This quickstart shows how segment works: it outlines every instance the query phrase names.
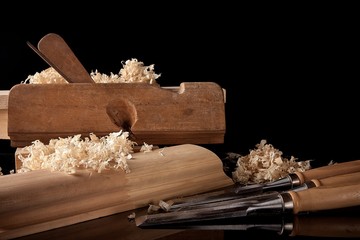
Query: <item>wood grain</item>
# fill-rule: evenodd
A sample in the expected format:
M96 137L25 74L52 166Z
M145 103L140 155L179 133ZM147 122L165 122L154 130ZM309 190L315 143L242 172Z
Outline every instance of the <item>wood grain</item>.
M23 147L29 145L35 140L40 140L46 143L53 138L66 137L78 134L88 135L94 133L99 136L103 136L121 129L118 123L126 122L131 128L136 137L135 141L140 144L144 142L157 145L172 144L216 144L223 143L226 129L224 91L218 84L210 82L185 82L180 84L177 90L163 88L142 83L94 84L87 83L71 84L23 84L15 85L9 92L8 123L8 133L13 147Z
M352 173L360 171L360 160L355 160L351 161L338 163L332 165L328 165L311 169L307 171L301 172L295 172L299 179L301 184L307 181L310 181L314 179L321 179L331 177L337 175Z
M79 170L75 175L68 175L64 173L41 170L4 176L0 178L0 237L17 236L22 236L89 220L147 206L151 203L157 205L159 200L165 200L209 191L228 186L233 184L232 180L225 175L222 168L222 163L218 156L206 148L191 144L185 144L158 149L148 153L139 152L134 154L134 159L128 161L132 173L125 174L121 171L107 171L100 173L93 172L86 170Z
M290 191L289 192L293 200L293 212L296 214L301 212L314 211L328 210L335 209L358 206L360 201L360 184L351 184L353 185L339 186L334 187L328 186L322 186L298 192Z

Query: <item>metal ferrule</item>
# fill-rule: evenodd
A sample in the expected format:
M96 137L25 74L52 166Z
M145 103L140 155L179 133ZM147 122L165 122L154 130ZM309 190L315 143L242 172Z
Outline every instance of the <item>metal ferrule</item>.
M251 214L253 214L282 213L286 214L293 213L293 211L294 205L293 200L290 194L286 192L284 192L277 195L277 198L275 198L264 201L251 205L247 210L247 214L253 215Z
M296 191L295 192L304 190L312 188L317 187L315 183L311 181L307 182L305 182L305 183L299 186L292 189L292 191Z
M297 176L299 175L297 175L293 173L294 174L291 174L287 175L291 178L291 182L292 184L291 188L295 188L295 187L303 185L302 184L302 183L299 177Z
M284 222L283 227L281 232L277 232L280 234L278 235L283 235L287 236L291 234L293 232L294 228L294 223L292 222Z
M254 215L263 214L276 214L283 213L284 209L284 204L283 199L279 193L276 198L269 199L258 203L253 204L247 208L247 215L251 215L256 214Z
M284 178L277 180L273 182L267 183L263 186L263 190L269 189L276 190L283 190L293 188L301 185L301 184L300 180L296 174L289 174Z
M294 205L293 199L292 198L290 194L286 192L284 192L280 194L280 198L282 199L283 208L283 212L286 213L293 213Z

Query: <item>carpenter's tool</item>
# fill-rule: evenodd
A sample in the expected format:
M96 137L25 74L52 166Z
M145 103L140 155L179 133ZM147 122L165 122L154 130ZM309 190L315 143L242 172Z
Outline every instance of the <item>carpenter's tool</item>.
M249 216L268 215L276 215L286 213L298 214L298 213L341 208L356 206L360 206L360 196L357 194L360 190L360 185L356 179L356 183L352 182L343 185L335 184L337 186L321 186L304 190L296 191L292 190L285 192L263 194L243 199L233 199L200 205L196 207L183 210L147 215L136 218L136 224L140 227L158 227L162 225L185 223L214 220L230 219Z
M91 134L101 137L120 130L119 126L125 131L130 129L136 137L135 141L139 145L146 143L150 143L154 145L176 145L189 143L198 144L210 144L223 143L225 130L225 116L224 93L222 89L218 84L211 82L185 82L180 84L178 92L150 84L138 83L118 83L110 84L106 83L48 84L17 84L10 89L8 100L8 133L12 147L22 147L30 145L36 140L46 143L52 139L79 134L85 137ZM218 170L222 172L222 167Z
M240 196L236 194L223 194L216 199L216 196L198 201L191 201L191 198L189 197L190 201L171 205L168 211L181 211L193 209L207 208L212 207L217 207L225 202L228 204L240 204L240 201L243 206L245 206L261 201L262 196L265 199L276 195L280 192L272 191L267 191L259 195ZM352 173L330 177L318 180L319 179L314 179L310 181L303 184L302 186L292 189L292 191L300 191L311 188L315 187L326 186L342 186L355 184L360 183L360 172Z
M171 209L178 209L215 202L234 199L245 198L260 194L264 192L272 192L276 190L286 190L299 188L296 190L305 189L311 187L323 185L334 185L335 183L340 184L351 182L360 182L360 160L356 160L352 161L346 162L311 169L304 172L297 172L293 174L289 174L289 176L283 179L262 185L257 184L240 187L236 185L235 188L231 186L220 190L202 194L175 199L171 200L175 203L171 207ZM346 175L351 173L355 173L352 175ZM338 176L337 179L333 177Z
M255 201L259 201L260 196L267 197L274 194L278 194L278 191L266 191L259 195L250 195L252 194L244 195L239 195L235 193L225 192L226 190L221 191L216 191L212 193L214 194L209 193L204 196L201 194L197 196L185 198L181 203L176 203L170 206L169 211L175 211L193 209L200 208L204 208L210 206L215 206L219 203L226 201L233 200L236 202L240 201L244 204L252 203ZM360 171L358 172L350 173L346 174L338 175L321 179L313 179L304 183L300 186L292 189L295 192L321 186L342 186L355 184L360 183ZM215 195L219 192L218 196ZM177 200L173 200L174 203Z

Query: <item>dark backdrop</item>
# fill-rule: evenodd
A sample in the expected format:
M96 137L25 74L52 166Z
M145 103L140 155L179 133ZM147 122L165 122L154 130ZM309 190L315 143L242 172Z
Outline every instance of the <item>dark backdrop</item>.
M251 28L216 28L206 29L199 25L190 30L179 28L172 31L128 31L121 29L110 32L90 31L44 31L2 32L0 39L0 90L7 90L34 74L45 69L49 66L27 46L26 41L30 41L34 46L48 32L60 33L89 72L97 69L102 73L117 73L122 66L121 61L136 58L146 65L155 64L155 73L161 73L158 83L163 86L178 86L181 82L208 81L217 83L227 90L226 114L227 130L224 144L220 146L221 150L245 154L264 138L283 152L284 156L294 156L301 160L314 159L313 165L321 165L333 160L339 162L360 159L359 143L358 86L359 73L358 69L359 39L355 31L345 26L334 23L323 24L318 23L310 28L299 25L282 26L265 24ZM8 141L1 141L2 152L13 152Z

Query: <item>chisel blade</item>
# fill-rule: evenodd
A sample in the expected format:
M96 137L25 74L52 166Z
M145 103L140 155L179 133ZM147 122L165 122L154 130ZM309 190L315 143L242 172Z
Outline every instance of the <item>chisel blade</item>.
M186 202L178 204L172 205L168 211L181 211L195 209L204 209L208 208L221 206L227 204L236 204L236 206L248 206L251 204L255 204L261 201L271 198L275 197L280 193L276 191L269 191L261 194L249 195L245 196L234 194L228 195L224 195L216 197L208 198L194 202Z
M277 216L288 213L295 214L306 212L313 212L359 206L359 201L360 183L354 183L349 185L321 186L297 192L292 190L285 192L256 196L245 201L237 200L231 200L208 204L205 206L178 211L146 215L135 218L136 225L141 228L150 227L172 224L182 224L194 222L226 219L230 220L235 218L257 216Z
M156 229L157 227L161 229L182 229L205 230L237 230L241 231L262 230L271 230L279 233L283 231L285 222L289 222L286 217L280 216L263 216L259 217L251 217L245 218L241 217L237 218L233 218L230 220L225 218L205 221L201 221L188 223L184 223L166 224L153 226L149 225L142 225L141 228L149 228Z
M241 199L239 198L246 200L246 198L259 195L265 193L262 191L255 191L243 193L237 193L235 192L237 188L235 184L234 186L227 187L220 190L210 192L196 195L174 199L171 200L173 203L171 207L171 210L181 209L189 207L202 205L210 203L219 202L235 199Z
M190 207L187 209L182 209L178 211L174 211L144 215L139 217L135 218L136 225L141 228L164 227L173 224L180 224L204 221L227 219L231 219L248 216L249 214L248 209L254 210L251 208L264 202L273 202L270 208L266 207L267 209L262 208L262 214L267 214L269 211L272 214L281 212L283 205L281 197L279 197L279 193L275 192L247 198L246 201L243 199L235 199L211 203Z

